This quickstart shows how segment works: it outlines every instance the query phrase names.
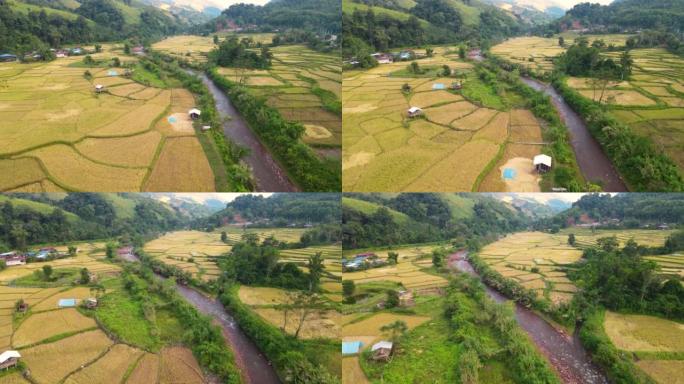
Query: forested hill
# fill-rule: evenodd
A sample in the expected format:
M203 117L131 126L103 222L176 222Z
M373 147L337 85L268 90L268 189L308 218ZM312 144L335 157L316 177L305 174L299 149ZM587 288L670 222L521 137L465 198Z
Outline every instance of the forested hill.
M593 221L609 223L620 226L629 227L641 227L647 225L653 227L664 224L673 227L684 225L684 195L680 194L656 193L630 193L613 195L607 194L591 194L585 195L570 208L551 219L554 224L561 227L567 225L569 219L579 223L580 217L588 217Z
M297 226L321 224L339 224L340 216L340 198L338 193L278 193L267 197L256 195L244 195L227 204L226 208L205 218L195 221L193 227L197 228L218 227L229 223L238 224L258 223L263 226L268 225L278 227L293 225Z
M501 234L526 228L531 219L509 204L485 195L463 193L449 194L412 193L395 195L381 194L345 194L342 207L343 245L348 249L449 240L460 246L471 246L468 241L492 239Z
M183 227L191 221L188 216L168 205L142 195L131 194L71 193L67 194L0 194L0 251L19 248L32 244L57 243L79 240L98 239L116 236L126 236L132 239Z
M592 29L603 29L607 32L620 32L624 30L634 31L641 29L664 29L669 32L678 33L684 33L684 0L623 0L615 1L609 5L603 6L598 4L582 3L575 6L566 12L565 16L556 21L554 25L558 31L580 27Z
M211 33L222 29L238 27L247 28L259 31L269 32L280 31L288 29L296 29L319 34L337 34L342 30L340 0L273 0L263 6L241 3L235 4L222 11L220 16L203 26L203 32Z
M51 47L55 48L67 44L78 44L126 39L130 39L140 42L180 32L187 26L189 19L182 14L174 13L141 3L137 0L10 0L0 0L0 53L8 51L21 54Z
M383 51L393 47L417 46L427 44L453 43L467 41L479 41L484 43L523 33L529 26L531 20L478 0L342 0L343 10L343 46L347 57L355 56L363 44L369 49Z

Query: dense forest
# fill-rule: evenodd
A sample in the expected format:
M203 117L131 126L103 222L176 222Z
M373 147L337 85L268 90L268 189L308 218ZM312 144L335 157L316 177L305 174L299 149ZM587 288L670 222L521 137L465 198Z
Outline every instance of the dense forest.
M495 237L500 234L523 229L528 223L527 217L494 198L472 194L458 194L458 205L444 195L424 193L411 193L389 198L382 194L345 194L345 196L376 206L374 210L360 209L358 205L343 203L342 216L343 247L349 249L450 240L457 246L466 246L470 248L478 248L477 239Z
M598 222L602 222L612 219L617 219L620 226L631 228L639 227L648 224L654 226L662 224L668 224L673 225L684 224L684 198L681 194L655 193L626 193L622 194L588 194L583 196L569 209L552 218L543 219L537 224L539 228L547 227L553 225L560 227L566 227L571 219L578 223L580 216L585 215ZM617 226L618 224L608 224Z
M339 223L340 211L340 199L339 194L331 193L309 193L305 194L289 193L280 193L267 197L256 195L244 195L227 204L226 208L208 217L196 221L192 226L197 228L216 227L236 220L238 216L243 220L253 222L259 221L261 225L269 225L277 227L282 227L291 224L312 224Z
M30 10L23 12L14 7L12 1L0 0L0 52L7 51L22 54L34 51L44 51L48 48L56 48L66 44L80 44L98 41L111 41L123 39L131 39L141 42L155 39L182 31L188 25L177 17L151 6L136 5L136 9L131 8L130 4L115 4L118 0L82 0L76 9L65 8L60 2L41 2L29 1L33 5L48 7L39 11ZM122 9L128 9L136 16L126 15Z
M246 27L258 31L269 32L286 29L296 29L316 32L322 34L338 34L342 28L340 17L341 9L341 4L339 0L277 0L269 2L263 6L242 3L234 4L222 11L221 15L208 23L197 28L197 32L211 33L226 28L232 23L241 27Z
M526 29L525 24L504 11L493 6L462 0L464 6L473 8L467 15L458 7L446 0L418 0L412 8L401 7L398 2L390 0L356 0L355 2L366 6L365 10L360 8L344 12L342 16L343 36L343 56L360 59L370 51L384 51L392 47L420 46L426 44L442 44L466 41L478 42L483 45L520 33Z
M32 244L57 243L80 240L98 239L117 236L125 236L132 240L145 236L170 230L180 228L186 220L184 216L162 203L142 196L116 195L112 198L101 194L89 193L71 193L60 199L54 199L54 195L14 194L9 198L5 195L0 195L0 251L11 249L24 249ZM127 207L124 213L123 204Z

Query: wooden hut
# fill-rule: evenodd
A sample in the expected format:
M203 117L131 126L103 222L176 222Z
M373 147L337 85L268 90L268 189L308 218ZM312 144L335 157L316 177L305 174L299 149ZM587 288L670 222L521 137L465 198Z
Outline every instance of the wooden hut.
M10 368L15 367L18 363L21 356L19 352L14 350L9 350L0 354L0 369L6 370Z
M389 361L393 351L393 343L389 341L381 341L374 344L371 349L372 353L371 359L375 361L382 361L386 362Z
M190 117L190 118L194 120L199 118L201 114L201 112L199 109L195 108L191 109L188 113Z
M540 173L545 173L549 171L551 169L552 165L552 159L549 155L541 154L534 157L533 162L535 169Z
M413 118L414 117L420 116L422 113L423 112L421 108L417 107L410 107L407 112L408 116L409 117Z

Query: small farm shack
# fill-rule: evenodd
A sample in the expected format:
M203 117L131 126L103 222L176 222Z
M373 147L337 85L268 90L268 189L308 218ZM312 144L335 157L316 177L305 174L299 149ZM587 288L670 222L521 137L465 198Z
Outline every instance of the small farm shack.
M28 311L29 305L22 299L20 299L16 302L15 306L16 312L20 313L24 313Z
M451 86L449 87L453 90L458 90L462 89L462 82L460 81L455 81L457 82L452 82Z
M95 91L96 93L100 93L104 91L105 89L104 85L98 84L96 85L95 86Z
M410 307L414 305L415 305L414 297L413 292L408 290L403 290L405 291L399 291L399 305L402 307Z
M9 350L0 354L0 369L6 370L13 367L17 365L21 356L19 352L14 350Z
M408 116L412 118L418 116L422 114L422 109L418 107L410 107L407 112Z
M393 343L389 341L381 341L374 344L371 349L372 353L371 360L378 361L385 361L385 362L389 361L393 351Z
M89 309L93 309L97 307L98 305L98 300L95 298L87 298L85 301L85 307Z
M194 108L190 110L189 109L188 113L192 120L193 119L197 119L200 117L201 113L200 109Z
M543 154L539 154L541 155L536 155L533 160L533 163L536 170L540 173L545 173L549 171L551 169L552 165L552 159L550 156Z

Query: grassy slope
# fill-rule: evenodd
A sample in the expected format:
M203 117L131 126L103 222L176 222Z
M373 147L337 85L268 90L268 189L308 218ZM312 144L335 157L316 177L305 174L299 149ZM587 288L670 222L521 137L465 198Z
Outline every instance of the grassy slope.
M343 205L345 205L351 208L361 212L365 214L373 214L382 206L377 204L353 198L343 197L342 200ZM400 223L404 223L410 220L409 216L405 214L392 209L388 208L392 216L396 221Z
M465 198L456 194L444 194L440 196L447 204L450 208L451 212L451 216L455 219L464 219L471 218L473 214L473 207L476 203L471 199Z
M460 11L461 14L466 25L476 26L479 25L479 21L480 9L474 6L470 5L470 6L463 3L462 0L446 0L450 5ZM472 4L477 4L473 0Z
M77 14L61 10L33 5L20 2L16 1L11 1L10 5L13 10L27 14L31 11L39 12L43 10L49 15L53 14L58 15L67 19L74 20L78 18Z
M385 15L392 18L404 21L408 20L410 14L403 12L387 9L382 7L374 6L370 7L364 4L354 3L349 0L342 0L342 5L343 13L352 14L355 10L366 11L370 8L373 10L376 15ZM431 24L425 20L419 19L423 27L427 27Z
M135 215L135 211L136 201L122 197L116 194L106 193L108 194L100 194L104 199L111 203L115 210L116 216L120 218L133 218Z
M53 212L56 207L46 204L29 200L17 198L11 198L6 195L0 195L0 202L11 201L15 207L22 207L36 211L45 214L49 214ZM74 221L79 220L79 219L75 214L68 212L64 211L67 218Z

